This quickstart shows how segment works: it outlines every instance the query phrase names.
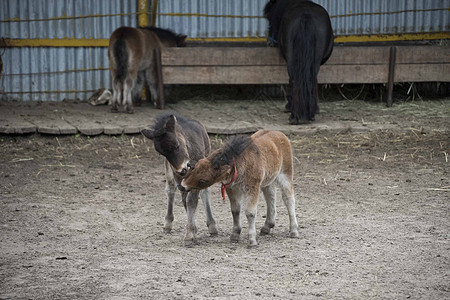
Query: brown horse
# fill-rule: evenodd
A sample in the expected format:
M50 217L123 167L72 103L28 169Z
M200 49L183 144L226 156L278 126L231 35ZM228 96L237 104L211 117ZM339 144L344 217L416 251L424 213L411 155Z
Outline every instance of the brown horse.
M281 188L283 200L288 210L290 221L290 237L298 237L298 226L295 213L295 202L293 188L293 163L291 146L289 140L283 133L276 131L261 130L249 137L243 137L235 138L223 148L215 151L206 158L200 160L181 182L179 189L185 191L205 189L217 182L222 182L222 193L225 189L229 197L233 219L233 228L231 238L232 242L239 241L241 229L240 216L241 204L246 205L245 211L249 228L249 246L257 246L255 222L260 189L263 193L267 204L267 216L261 234L268 234L275 224L276 210L276 182Z
M185 46L186 35L178 35L169 30L162 29L154 27L137 28L127 27L120 27L112 33L109 43L108 54L113 82L112 112L125 111L129 113L133 113L133 105L132 100L140 97L144 82L148 84L151 94L155 100L158 98L158 77L156 71L155 64L154 49L165 47Z
M166 192L168 201L167 213L165 219L164 231L168 233L171 231L174 218L173 211L174 198L177 188L183 178L189 170L191 161L196 161L209 155L211 150L210 141L205 127L197 121L182 117L182 116L169 113L166 113L159 116L156 120L153 130L144 129L142 132L147 138L153 140L155 149L159 153L165 157ZM195 214L198 202L199 194L203 201L207 219L207 226L211 235L217 235L217 231L216 224L211 212L209 196L209 192L206 188L204 191L181 192L182 201L187 213L188 221L186 228L185 243L195 242L197 229L195 222Z

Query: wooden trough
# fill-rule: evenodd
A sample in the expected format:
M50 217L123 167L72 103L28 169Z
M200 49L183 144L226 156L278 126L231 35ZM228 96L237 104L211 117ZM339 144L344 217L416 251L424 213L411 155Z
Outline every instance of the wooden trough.
M387 105L392 106L392 92L393 84L399 82L450 82L450 47L436 46L363 46L342 47L336 46L332 55L325 65L321 66L318 79L320 84L357 84L384 83L388 85ZM157 60L161 85L160 103L156 105L163 109L164 103L162 84L288 84L288 77L286 65L277 48L257 47L188 47L184 48L165 48L161 51L156 51Z

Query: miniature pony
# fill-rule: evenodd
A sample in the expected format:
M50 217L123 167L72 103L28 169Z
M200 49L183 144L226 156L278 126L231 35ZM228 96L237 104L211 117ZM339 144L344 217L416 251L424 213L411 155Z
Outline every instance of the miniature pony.
M157 104L158 92L158 85L159 79L156 73L154 51L155 48L170 47L181 47L185 46L186 35L178 35L169 30L153 27L131 28L133 27L120 27L113 32L110 38L109 43L108 54L113 82L112 112L125 111L129 113L133 113L133 105L132 100L140 97L144 82L148 84L151 94Z
M218 182L222 182L222 190L225 190L230 199L231 210L233 218L233 227L230 239L234 242L239 241L241 229L240 217L241 205L245 205L245 212L248 222L249 230L248 234L250 247L257 245L256 236L255 220L257 212L257 204L261 189L263 193L267 204L267 216L261 234L269 234L271 229L275 226L276 208L276 183L281 186L283 200L288 210L290 222L290 237L298 237L298 226L295 213L295 202L293 188L293 163L291 146L287 137L282 133L278 131L261 130L249 137L243 137L235 138L223 148L215 151L207 157L200 160L181 182L179 189L183 191L195 191L207 188Z
M295 124L313 121L318 110L317 97L317 78L320 66L326 62L332 53L334 36L329 15L323 7L311 1L303 0L269 0L264 9L264 16L269 20L269 33L268 38L269 42L278 46L280 51L287 63L289 77L288 96L288 103L286 107L291 113L289 120L291 124Z
M174 218L173 213L173 208L175 193L182 179L187 173L190 167L190 161L196 161L209 155L211 150L210 141L208 135L204 126L197 121L193 120L169 113L166 113L159 116L155 123L154 130L143 129L142 133L154 142L155 150L165 157L166 192L168 200L168 204L167 213L165 219L164 231L168 233L171 231ZM195 214L198 202L199 191L183 191L181 194L183 204L187 212L188 219L188 223L186 227L186 234L184 239L186 243L195 242L197 229L195 222ZM206 189L200 193L205 209L209 231L210 235L217 235L218 231L210 208L209 191Z

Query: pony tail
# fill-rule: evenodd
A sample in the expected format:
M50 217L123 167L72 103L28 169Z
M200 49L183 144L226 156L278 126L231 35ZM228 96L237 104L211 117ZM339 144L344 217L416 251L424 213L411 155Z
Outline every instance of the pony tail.
M313 27L313 21L310 15L305 15L299 19L296 25L291 27L291 36L293 36L291 45L292 51L290 56L291 62L288 64L290 77L293 78L292 87L292 113L294 118L308 121L313 120L317 109L317 102L314 91L317 83L318 68L316 66L316 61L317 57L315 52L317 36L316 38L316 31Z
M128 69L128 55L126 43L124 38L119 38L115 43L113 49L114 58L115 58L117 66L116 72L116 76L115 81L123 83L127 75Z

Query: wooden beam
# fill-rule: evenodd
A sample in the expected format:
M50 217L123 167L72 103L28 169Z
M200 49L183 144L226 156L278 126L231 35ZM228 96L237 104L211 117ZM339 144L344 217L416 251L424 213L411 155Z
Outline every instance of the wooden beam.
M394 83L395 82L450 82L450 64L448 61L447 63L433 64L396 64L395 75Z
M174 66L164 66L163 71L164 83L167 84L284 84L288 83L288 76L286 66ZM388 78L388 64L383 65L325 65L321 67L318 77L318 83L324 83L334 84L343 83L386 83Z
M450 47L446 46L397 46L397 64L414 64L435 63L450 62Z
M192 47L180 48L172 47L170 48L164 48L162 52L162 62L163 66L187 66L191 65L196 66L229 66L278 65L287 65L280 53L278 48L258 47ZM326 64L336 64L343 65L348 64L352 65L356 62L359 64L387 64L389 56L389 51L388 47L372 47L335 47L332 55Z

